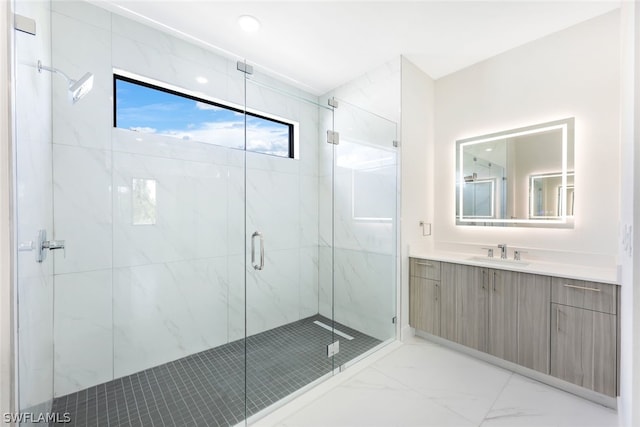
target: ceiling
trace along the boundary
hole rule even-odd
[[[325,93],[399,56],[403,55],[427,74],[436,79],[515,47],[620,7],[620,1],[555,1],[547,0],[525,1],[344,1],[277,1],[106,0],[99,3],[114,11],[159,26],[179,31],[185,37],[203,43],[224,54],[246,59],[250,63],[274,74],[287,77],[290,82],[317,95]],[[239,27],[236,19],[245,13],[258,17],[262,25],[257,33],[245,33]]]

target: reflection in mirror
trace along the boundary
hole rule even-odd
[[[575,198],[574,185],[574,172],[567,172],[566,190],[564,190],[562,183],[562,173],[557,173],[538,175],[532,175],[530,183],[530,213],[529,217],[533,219],[558,218],[562,215],[563,210],[566,209],[566,215],[571,218],[574,214],[574,202]]]
[[[574,183],[573,138],[574,118],[561,120],[457,141],[457,175],[456,220],[458,225],[505,225],[555,227],[571,226],[573,217]]]

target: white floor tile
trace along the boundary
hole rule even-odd
[[[514,374],[482,424],[483,427],[496,426],[525,426],[538,427],[547,426],[570,427],[614,427],[618,426],[618,418],[615,411],[573,395],[518,375]]]
[[[395,350],[373,362],[356,374],[343,380],[314,400],[293,400],[278,418],[278,411],[256,424],[262,426],[298,427],[341,426],[357,427],[364,426],[477,426],[488,427],[500,426],[517,427],[618,427],[618,418],[615,411],[570,394],[421,339],[411,338]]]
[[[307,427],[324,426],[469,426],[475,425],[458,415],[432,402],[422,394],[405,386],[374,369],[367,369],[323,396],[284,421],[279,426],[286,427],[303,426]]]
[[[482,421],[505,386],[513,373],[437,345],[424,345],[404,346],[389,356],[377,362],[374,366],[384,373],[428,397],[437,403],[457,413],[477,425]]]

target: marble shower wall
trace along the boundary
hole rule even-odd
[[[94,90],[73,107],[67,103],[64,87],[54,87],[53,150],[54,211],[56,238],[67,240],[67,257],[55,257],[55,395],[60,396],[244,337],[245,308],[244,283],[247,275],[247,333],[252,334],[318,313],[318,127],[321,108],[298,99],[310,96],[257,73],[247,83],[247,107],[299,122],[300,156],[294,160],[247,152],[223,147],[113,128],[112,83],[113,67],[240,105],[244,104],[244,75],[236,70],[236,62],[131,20],[83,2],[54,1],[53,6],[53,64],[73,77],[89,71],[95,74]],[[265,233],[266,269],[257,274],[250,265],[245,271],[245,189],[247,196],[247,234],[257,229]],[[141,202],[135,188],[140,184],[155,187],[156,202],[143,221],[135,220]],[[279,95],[279,89],[287,89],[294,97]],[[206,77],[208,84],[196,83],[196,76]]]

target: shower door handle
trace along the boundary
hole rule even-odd
[[[264,267],[264,238],[262,232],[256,231],[252,234],[251,243],[251,261],[253,266],[255,270],[262,270]],[[255,257],[255,240],[256,236],[260,238],[260,260],[259,264],[256,264]]]

